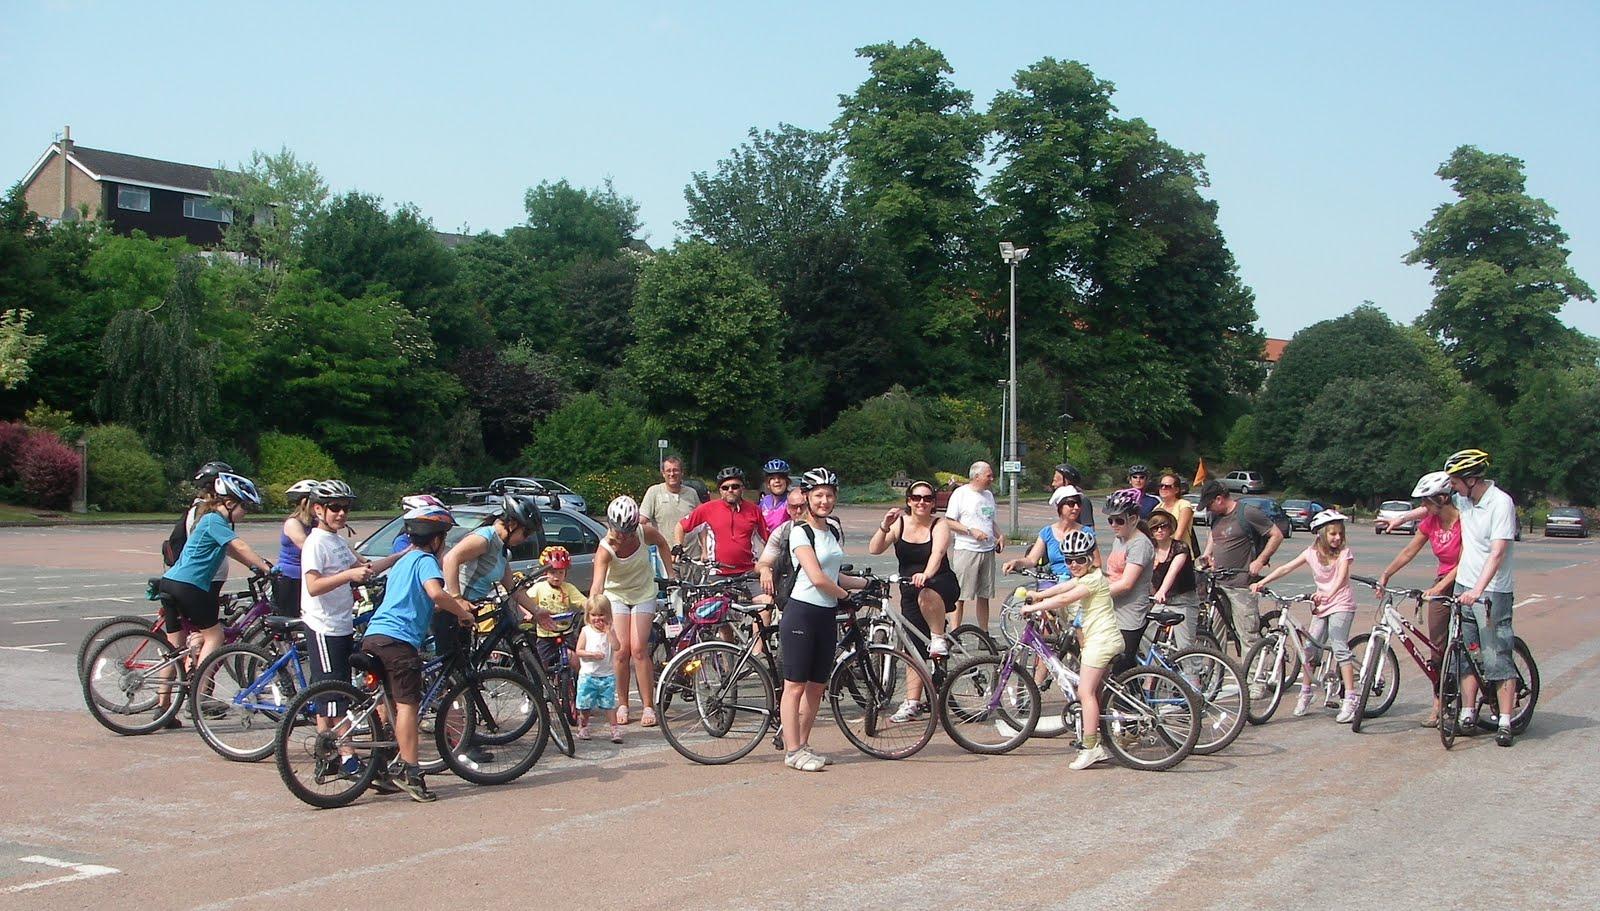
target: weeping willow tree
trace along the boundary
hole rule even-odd
[[[97,399],[97,410],[106,419],[129,424],[140,430],[155,450],[187,465],[194,453],[211,449],[209,423],[218,401],[215,367],[217,345],[201,340],[193,327],[204,303],[198,279],[205,266],[196,256],[180,260],[172,285],[161,304],[152,310],[136,309],[122,311],[108,323],[101,345],[107,371]]]

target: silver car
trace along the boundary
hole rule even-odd
[[[1387,523],[1393,523],[1400,517],[1414,508],[1414,504],[1407,500],[1389,500],[1381,504],[1374,518],[1374,533],[1381,533],[1376,523],[1381,520]],[[1410,534],[1416,534],[1417,523],[1414,519],[1393,527],[1392,531]]]
[[[492,488],[498,485],[514,489],[521,487],[541,488],[557,498],[563,508],[586,514],[589,512],[585,498],[560,482],[546,478],[526,476],[496,479],[488,486]]]
[[[541,527],[528,541],[512,549],[511,566],[513,570],[526,570],[536,565],[539,553],[547,546],[563,546],[572,554],[572,563],[567,580],[583,592],[587,592],[592,578],[594,554],[606,532],[605,528],[586,515],[563,507],[559,509],[540,507]],[[447,536],[447,544],[452,546],[498,513],[496,506],[475,504],[450,507],[458,524]],[[392,553],[394,541],[404,529],[401,517],[396,515],[356,547],[356,553],[373,558]]]

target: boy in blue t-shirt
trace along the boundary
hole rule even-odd
[[[401,765],[392,782],[419,803],[431,801],[436,797],[427,787],[418,764],[418,710],[422,688],[420,649],[427,635],[435,608],[454,614],[467,626],[475,620],[471,604],[446,592],[438,556],[444,548],[447,531],[455,524],[451,513],[443,507],[425,506],[407,511],[403,522],[413,548],[389,570],[384,599],[373,614],[361,643],[361,650],[378,658],[383,666],[387,690],[396,707],[393,723]]]

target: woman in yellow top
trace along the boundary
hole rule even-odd
[[[1187,544],[1192,554],[1201,553],[1194,529],[1194,505],[1182,497],[1188,489],[1182,478],[1174,473],[1168,472],[1161,475],[1158,482],[1158,493],[1161,503],[1160,508],[1170,513],[1176,523],[1176,528],[1170,540]]]
[[[1107,579],[1093,563],[1095,539],[1086,531],[1076,530],[1065,535],[1061,544],[1072,579],[1040,592],[1025,591],[1029,612],[1060,611],[1065,619],[1080,630],[1081,643],[1078,697],[1080,701],[1083,723],[1082,747],[1069,768],[1080,770],[1108,759],[1109,755],[1099,741],[1099,690],[1114,659],[1122,652],[1124,645]]]

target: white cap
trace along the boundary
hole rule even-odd
[[[1082,494],[1078,489],[1072,485],[1068,484],[1056,489],[1052,494],[1049,502],[1052,507],[1058,508],[1063,500],[1070,497],[1079,497],[1081,500]]]

